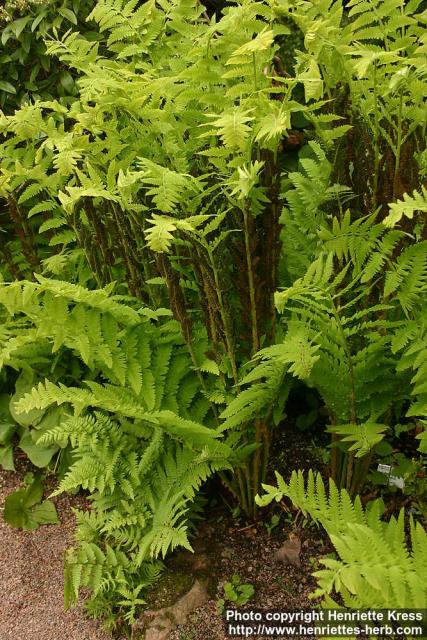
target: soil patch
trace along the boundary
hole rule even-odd
[[[63,601],[63,564],[64,552],[72,543],[75,524],[72,508],[82,508],[86,504],[83,496],[64,495],[53,498],[62,524],[40,526],[36,531],[25,532],[11,527],[0,517],[0,629],[0,640],[111,640],[111,635],[101,628],[101,624],[88,618],[81,606],[65,612]],[[24,475],[29,470],[27,464],[18,462],[18,472],[0,470],[0,510],[2,515],[5,497],[22,485]],[[53,490],[57,481],[53,476],[46,483],[47,493]]]

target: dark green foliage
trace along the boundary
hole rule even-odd
[[[6,497],[3,515],[5,521],[10,525],[16,528],[21,528],[25,530],[35,530],[39,525],[52,524],[57,524],[59,521],[54,503],[50,500],[42,500],[43,494],[43,482],[41,476],[34,477],[31,473],[26,476],[25,480],[26,486],[10,494]]]
[[[70,29],[79,28],[86,38],[96,38],[98,34],[85,24],[85,20],[90,11],[91,3],[75,0],[6,0],[0,11],[0,109],[7,113],[13,113],[15,109],[25,103],[40,99],[68,98],[77,94],[73,74],[62,64],[59,68],[46,53],[45,38],[63,34]]]

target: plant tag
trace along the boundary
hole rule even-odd
[[[377,470],[382,473],[388,476],[388,484],[398,487],[399,489],[403,489],[405,485],[404,478],[392,475],[391,474],[392,469],[391,465],[382,464],[378,464]]]
[[[399,489],[403,489],[405,485],[404,479],[401,477],[390,475],[389,478],[389,484],[398,487]]]
[[[382,473],[387,475],[391,473],[391,471],[392,467],[390,465],[382,464],[378,464],[377,470]]]

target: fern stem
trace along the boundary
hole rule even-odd
[[[372,459],[374,454],[374,450],[371,450],[368,454],[364,456],[356,462],[353,480],[349,493],[353,497],[358,494],[361,490],[365,482],[367,473],[368,473]]]
[[[252,54],[252,57],[253,73],[254,83],[254,87],[255,93],[258,89],[257,84],[257,78],[256,59],[256,55],[254,51]]]
[[[271,196],[271,203],[273,210],[273,219],[275,223],[277,220],[277,236],[275,237],[276,245],[268,247],[273,254],[271,264],[271,269],[272,273],[271,278],[273,285],[272,291],[270,293],[270,302],[271,306],[270,310],[271,318],[271,339],[275,341],[276,329],[276,311],[274,295],[277,288],[278,280],[277,271],[278,273],[278,262],[280,258],[281,245],[280,232],[280,223],[279,223],[281,207],[280,202],[280,184],[281,174],[280,169],[278,166],[278,147],[276,147],[274,151],[273,160],[273,165],[275,169],[275,175],[273,178],[273,185]]]
[[[239,504],[247,515],[249,515],[249,506],[247,494],[245,486],[245,473],[243,469],[239,468],[236,469],[231,477],[227,477],[226,473],[219,473],[221,479],[223,483],[229,490],[237,500]]]
[[[249,502],[249,494],[247,493],[248,485],[247,481],[248,479],[248,475],[245,468],[244,472],[243,470],[237,470],[237,475],[239,486],[239,501],[244,511],[249,515],[250,511]],[[246,487],[244,483],[244,479],[246,483]]]
[[[208,391],[205,380],[199,367],[192,345],[192,323],[187,311],[184,294],[175,273],[163,254],[158,254],[158,260],[159,268],[167,284],[169,297],[169,301],[171,309],[175,318],[179,323],[181,328],[181,332],[186,344],[195,371],[205,395],[209,402],[216,424],[219,425],[218,413],[215,405],[208,397]]]
[[[219,279],[219,275],[215,260],[212,251],[208,248],[208,254],[213,274],[220,315],[223,327],[227,353],[231,366],[235,386],[238,384],[238,375],[235,352],[234,343],[230,329],[230,321],[228,313],[226,312]]]
[[[122,250],[122,256],[124,261],[127,274],[127,282],[130,293],[136,297],[140,297],[136,286],[137,278],[135,268],[132,262],[130,252],[126,242],[124,230],[120,218],[118,209],[112,201],[111,205],[117,233],[117,237],[120,243]]]
[[[395,200],[398,195],[398,182],[400,166],[400,162],[402,142],[403,108],[403,89],[400,90],[399,105],[397,120],[397,140],[396,144],[395,167],[393,183],[393,200]]]
[[[244,475],[246,483],[247,501],[247,509],[246,513],[251,517],[254,513],[255,507],[253,487],[251,482],[251,478],[250,469],[249,465],[245,465],[244,470]]]
[[[348,460],[348,455],[347,453],[343,453],[341,457],[341,463],[339,475],[339,479],[338,484],[339,488],[343,488],[345,487],[346,479],[346,472]]]
[[[253,474],[252,476],[253,486],[256,492],[259,486],[260,480],[261,451],[262,439],[262,428],[261,419],[258,415],[255,420],[255,442],[257,443],[258,447],[254,453],[253,460]]]
[[[248,276],[249,292],[251,309],[252,341],[252,355],[259,351],[260,345],[258,330],[257,310],[256,305],[255,288],[253,268],[253,264],[250,246],[248,215],[248,214],[245,204],[243,208],[244,229],[246,258]]]
[[[30,267],[36,272],[40,266],[40,262],[37,255],[34,242],[34,238],[26,218],[22,215],[14,196],[10,195],[8,198],[8,203],[10,216],[15,226],[16,234],[20,242],[22,249],[22,251]]]
[[[147,282],[153,275],[149,259],[149,250],[145,244],[144,238],[145,226],[145,218],[138,218],[133,211],[129,211],[129,227],[135,243],[135,260],[137,265],[142,264],[143,275],[142,280],[140,276],[141,286],[146,290],[154,308],[161,306],[161,301],[152,285],[148,284]],[[138,243],[138,239],[142,241]]]
[[[332,433],[331,442],[331,477],[337,482],[338,470],[338,449],[336,445],[337,441],[338,441],[338,437],[336,433]]]
[[[350,489],[351,487],[353,474],[354,460],[354,452],[349,452],[347,462],[346,484],[346,487],[350,494]]]
[[[269,427],[271,423],[271,419],[272,407],[263,421],[263,456],[261,474],[261,482],[265,481],[267,473],[267,468],[270,455],[271,433],[271,428]],[[257,492],[260,487],[256,487]]]
[[[103,260],[102,277],[103,283],[104,285],[113,280],[111,269],[109,265],[108,254],[108,246],[106,243],[104,233],[98,217],[94,209],[92,198],[84,198],[84,209],[87,217],[93,228],[94,229],[97,243],[97,247],[101,252]]]
[[[351,354],[338,311],[331,296],[329,296],[332,308],[332,311],[337,324],[337,327],[341,336],[342,344],[347,361],[350,386],[350,400],[351,422],[356,430],[358,428],[357,421],[357,412],[355,384],[353,364]],[[344,486],[344,479],[346,482],[346,487],[350,487],[352,478],[354,453],[352,452],[344,457],[340,487]]]
[[[374,90],[374,175],[373,198],[373,209],[375,209],[377,205],[377,197],[379,174],[380,155],[379,152],[379,128],[378,105],[377,71],[377,64],[374,60],[373,88]]]
[[[77,215],[77,211],[74,209],[72,226],[76,234],[77,241],[82,249],[84,254],[98,288],[102,288],[102,274],[100,273],[99,264],[96,258],[96,254],[92,250],[92,244],[89,240],[85,229],[79,220],[80,216]]]

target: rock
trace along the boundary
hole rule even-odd
[[[149,623],[145,633],[145,640],[167,640],[170,634],[177,626],[186,622],[188,616],[191,612],[204,604],[208,599],[208,595],[206,586],[203,582],[196,580],[192,588],[173,605],[157,611],[154,618]],[[140,628],[139,623],[133,627]]]
[[[299,556],[301,551],[301,542],[297,536],[291,533],[288,540],[278,549],[274,555],[274,559],[282,562],[292,564],[297,566],[301,565]]]

